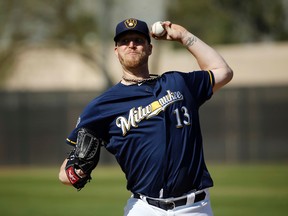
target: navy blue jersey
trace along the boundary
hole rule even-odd
[[[198,190],[213,186],[213,182],[205,165],[203,153],[202,138],[199,120],[199,107],[213,95],[212,89],[214,82],[213,74],[209,71],[197,71],[189,73],[173,72],[166,72],[156,80],[128,86],[119,83],[114,86],[88,104],[80,116],[76,127],[66,140],[70,144],[75,144],[77,137],[77,130],[83,126],[95,132],[96,136],[106,141],[105,148],[114,155],[125,174],[127,179],[127,189],[133,192],[152,197],[175,197],[180,196],[192,190]]]

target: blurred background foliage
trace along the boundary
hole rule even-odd
[[[100,41],[105,44],[106,38],[112,38],[114,27],[111,22],[109,28],[102,25],[102,23],[111,21],[111,13],[116,10],[122,10],[114,5],[120,3],[115,0],[51,0],[47,1],[31,0],[0,0],[0,82],[4,79],[12,68],[16,53],[21,52],[22,47],[31,45],[54,46],[66,48],[76,52],[89,64],[99,65],[91,47],[95,46],[95,41]],[[188,0],[174,1],[168,0],[166,8],[161,8],[165,11],[166,19],[184,26],[210,44],[221,44],[242,43],[272,41],[287,41],[288,37],[288,0],[253,0],[249,1],[233,0],[208,0],[194,1]],[[148,12],[147,16],[154,16]]]
[[[277,0],[273,1],[265,0],[253,0],[249,1],[233,0],[209,0],[195,1],[183,0],[181,1],[177,1],[177,4],[170,5],[168,9],[168,17],[174,21],[189,27],[190,30],[197,33],[201,38],[209,43],[216,44],[239,43],[273,41],[286,41],[288,38],[288,0]]]

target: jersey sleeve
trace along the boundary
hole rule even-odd
[[[98,114],[102,112],[99,110],[100,104],[99,106],[99,101],[96,97],[96,99],[89,103],[80,115],[77,122],[76,126],[69,135],[66,139],[66,143],[70,145],[75,145],[77,140],[77,135],[80,128],[85,128],[91,130],[96,137],[101,139],[103,140],[107,139],[107,134],[106,136],[107,130],[104,129],[107,128],[107,122],[104,116]]]
[[[213,94],[213,87],[215,82],[214,80],[214,76],[212,71],[195,71],[187,74],[186,75],[188,76],[185,80],[187,86],[189,86],[190,91],[193,96],[196,100],[198,104],[200,107],[203,103],[211,98]]]

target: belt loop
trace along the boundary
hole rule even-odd
[[[186,205],[193,204],[195,199],[195,193],[191,193],[187,195],[187,201]]]
[[[147,203],[147,201],[146,196],[140,195],[140,199],[145,202]]]

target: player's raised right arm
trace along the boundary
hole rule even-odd
[[[214,49],[198,38],[191,33],[187,31],[188,32],[185,32],[182,40],[181,41],[182,43],[196,59],[200,68],[203,70],[210,70],[212,71],[214,75],[215,83],[213,88],[213,92],[214,92],[230,82],[233,77],[233,72],[232,70],[221,55]]]
[[[213,72],[215,80],[215,84],[213,88],[214,92],[225,85],[231,80],[233,76],[233,72],[222,56],[214,49],[180,25],[174,24],[168,21],[162,23],[164,28],[168,33],[162,37],[156,39],[168,40],[177,41],[183,44],[188,50],[196,59],[201,70],[210,70]]]

